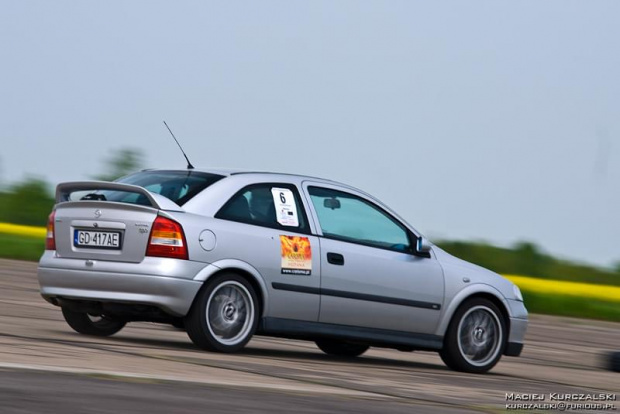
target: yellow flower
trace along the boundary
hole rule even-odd
[[[42,227],[26,226],[22,225],[18,225],[6,223],[0,223],[0,233],[11,234],[23,236],[42,238],[46,237],[46,228]]]
[[[565,295],[610,301],[616,302],[620,302],[620,286],[600,285],[578,282],[551,280],[515,275],[503,275],[517,285],[522,291],[529,292],[547,294]]]

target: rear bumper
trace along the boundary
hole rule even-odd
[[[182,316],[186,315],[202,283],[191,280],[207,264],[173,259],[148,258],[142,263],[119,263],[98,261],[88,266],[83,259],[67,259],[54,257],[54,252],[46,252],[42,258],[38,270],[38,275],[42,296],[52,304],[55,298],[104,302],[149,305],[156,306],[172,316]]]

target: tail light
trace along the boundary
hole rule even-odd
[[[146,252],[146,256],[164,257],[188,260],[188,255],[187,246],[182,226],[174,220],[161,216],[157,216],[153,224]]]
[[[56,250],[55,239],[55,211],[52,211],[48,218],[47,226],[46,241],[46,245],[45,250]]]

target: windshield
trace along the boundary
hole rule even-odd
[[[196,195],[211,185],[224,177],[220,175],[189,170],[185,171],[143,171],[115,180],[120,183],[130,184],[142,187],[153,193],[159,194],[171,200],[181,207],[184,204]],[[90,193],[80,199],[85,200],[97,200],[121,202],[142,205],[150,205],[148,199],[143,195],[136,193],[121,191],[102,190]]]

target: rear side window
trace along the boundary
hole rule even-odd
[[[268,183],[247,186],[235,194],[220,210],[215,216],[217,218],[299,233],[309,233],[308,221],[296,187],[290,184]]]
[[[214,183],[223,178],[224,176],[213,174],[189,170],[185,171],[143,171],[121,178],[116,182],[135,185],[142,187],[153,193],[159,194],[171,200],[180,206],[187,202],[196,195]],[[150,205],[147,199],[142,195],[134,193],[119,191],[102,190],[87,194],[80,199],[86,200],[95,200],[112,201],[143,205]]]

